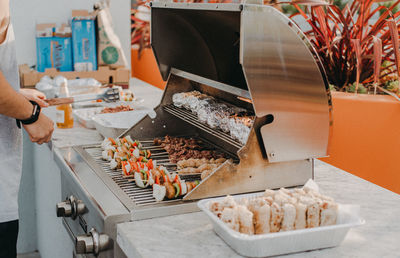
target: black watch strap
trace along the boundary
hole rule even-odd
[[[33,106],[32,114],[31,117],[25,120],[20,120],[18,119],[16,120],[18,128],[21,128],[21,123],[26,125],[31,124],[37,121],[39,117],[41,109],[41,108],[38,103],[35,102],[30,100],[30,102]]]

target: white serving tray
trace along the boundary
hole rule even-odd
[[[102,136],[106,138],[110,137],[115,138],[119,136],[128,129],[137,123],[142,119],[148,114],[154,113],[154,111],[149,109],[138,109],[138,108],[134,110],[116,113],[112,113],[100,114],[96,115],[92,120],[94,124],[96,129]]]
[[[347,205],[339,204],[339,211],[337,223],[336,225],[297,230],[259,235],[248,235],[237,232],[230,228],[208,209],[211,201],[221,201],[224,197],[219,198],[205,199],[198,202],[198,207],[208,215],[213,225],[215,232],[234,250],[241,255],[251,257],[261,257],[285,254],[312,250],[337,246],[343,241],[350,228],[364,224],[366,222],[359,215],[359,206],[355,205]],[[235,199],[244,197],[248,198],[262,195],[262,193],[256,194],[249,194],[233,196]]]
[[[93,108],[75,109],[73,110],[73,114],[76,120],[85,127],[90,129],[94,129],[95,127],[95,125],[93,121],[93,117],[100,113],[103,108],[104,107],[95,107]]]
[[[101,111],[106,107],[114,107],[122,105],[127,105],[134,109],[133,111],[137,111],[135,110],[141,111],[146,109],[140,106],[134,105],[131,103],[119,101],[120,102],[108,103],[99,103],[102,104],[98,107],[85,108],[75,109],[73,110],[73,114],[76,120],[85,127],[91,129],[95,129],[96,125],[94,121],[93,121],[95,117],[101,115],[99,116],[106,115],[106,114],[101,114]],[[119,112],[117,113],[107,113],[110,117],[111,115],[121,113]],[[123,111],[126,112],[130,112],[128,111]]]

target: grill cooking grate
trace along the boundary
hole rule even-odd
[[[84,148],[85,150],[111,179],[124,191],[135,204],[139,206],[143,205],[147,205],[156,203],[156,201],[152,195],[152,188],[140,188],[136,185],[134,181],[130,181],[129,178],[122,176],[122,169],[114,170],[110,169],[109,162],[102,159],[102,150],[100,146],[88,146]],[[176,164],[170,163],[168,156],[168,154],[162,147],[153,145],[153,140],[149,141],[140,141],[142,144],[144,149],[150,150],[152,153],[152,159],[157,162],[157,165],[161,165],[167,167],[168,170],[172,171],[176,171]],[[200,175],[179,175],[184,180],[191,181],[200,180]],[[163,201],[163,203],[177,201],[176,200]]]
[[[165,111],[166,111],[171,114],[194,126],[215,136],[228,143],[238,148],[244,147],[243,146],[243,144],[242,144],[231,137],[230,134],[224,132],[220,130],[211,128],[206,124],[202,123],[199,121],[197,116],[190,111],[184,109],[178,108],[171,104],[172,105],[167,105],[163,107]]]
[[[156,202],[152,195],[152,188],[147,188],[143,189],[136,186],[135,182],[130,182],[129,179],[122,176],[122,169],[111,170],[109,166],[109,162],[102,159],[102,149],[99,147],[94,147],[92,148],[87,148],[85,149],[108,176],[131,198],[137,206],[138,205],[151,204]]]

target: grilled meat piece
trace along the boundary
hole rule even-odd
[[[210,159],[214,159],[223,158],[224,156],[223,154],[213,150],[208,150],[201,146],[201,141],[193,138],[173,137],[166,135],[163,140],[158,138],[154,140],[154,144],[163,147],[169,155],[170,161],[173,163],[177,163],[178,161],[192,158],[197,159],[203,159],[201,158]]]

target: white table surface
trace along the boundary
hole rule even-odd
[[[361,205],[361,215],[366,221],[365,225],[351,229],[342,244],[338,247],[287,255],[290,257],[375,257],[400,257],[400,195],[396,194],[364,180],[323,162],[317,160],[315,168],[315,179],[323,193],[333,197],[340,203]],[[239,257],[221,238],[216,235],[206,215],[201,212],[124,223],[117,226],[118,230],[117,242],[128,257]]]
[[[344,241],[339,247],[288,255],[292,257],[400,257],[400,195],[396,194],[341,170],[325,163],[316,160],[315,179],[320,186],[322,192],[335,198],[339,203],[361,204],[361,215],[367,220],[365,225],[351,230]],[[200,212],[119,224],[117,242],[128,257],[234,257],[239,256],[215,234],[206,215]],[[65,147],[75,145],[95,143],[101,141],[102,137],[95,130],[83,128],[76,122],[73,129],[55,129],[51,144],[55,147]],[[131,79],[130,87],[136,96],[145,100],[142,105],[148,108],[153,108],[160,102],[163,91],[137,79]],[[49,117],[54,117],[55,108],[49,108],[44,111]]]

